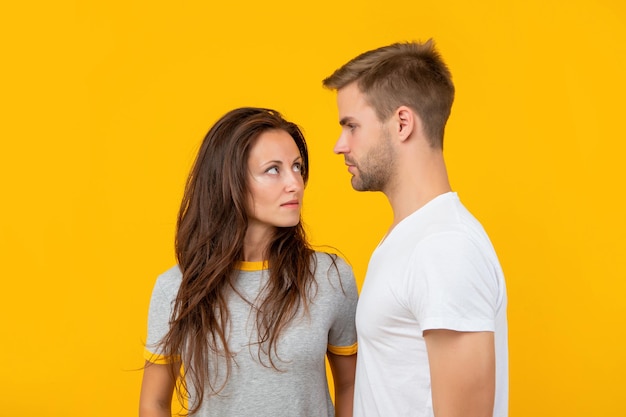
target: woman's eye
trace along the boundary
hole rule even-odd
[[[278,167],[274,167],[276,166],[269,168],[266,172],[266,173],[273,174],[278,174],[279,172]]]
[[[354,131],[354,130],[356,127],[356,125],[352,124],[348,124],[347,127],[348,127],[350,131]]]
[[[302,165],[299,163],[295,163],[293,166],[293,171],[296,172],[301,172],[302,170]]]

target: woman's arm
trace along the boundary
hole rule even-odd
[[[146,361],[141,388],[139,410],[139,417],[171,417],[171,405],[173,393],[175,387],[176,379],[171,373],[168,365],[160,364],[156,364]]]
[[[327,351],[327,355],[333,376],[335,393],[335,417],[352,417],[353,413],[354,383],[355,379],[356,361],[357,354],[349,355],[338,355]]]

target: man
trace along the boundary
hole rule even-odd
[[[358,354],[355,389],[355,416],[501,417],[508,415],[508,355],[505,280],[495,252],[482,226],[462,205],[456,193],[451,191],[443,155],[444,129],[455,97],[450,72],[431,42],[394,44],[364,53],[350,61],[324,80],[324,86],[337,92],[337,102],[342,132],[334,148],[335,153],[343,155],[356,191],[383,191],[390,203],[394,214],[392,226],[371,257],[357,309]]]

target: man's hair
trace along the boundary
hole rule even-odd
[[[431,39],[424,43],[411,42],[403,43],[396,43],[363,53],[336,70],[332,75],[323,80],[323,86],[336,91],[355,82],[381,121],[385,121],[402,105],[410,107],[420,118],[424,127],[424,132],[432,147],[442,148],[445,125],[449,116],[454,98],[454,87],[449,70],[434,46],[434,41]]]

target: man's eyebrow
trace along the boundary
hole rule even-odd
[[[350,117],[343,117],[339,122],[340,125],[343,126],[344,126],[352,120],[352,118]]]

